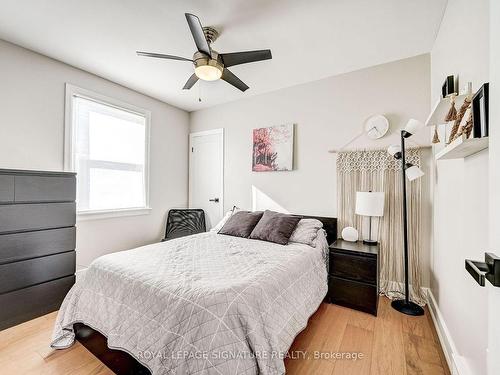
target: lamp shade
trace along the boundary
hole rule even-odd
[[[406,131],[411,134],[414,134],[421,128],[425,126],[419,121],[414,119],[410,119],[406,125],[404,129]]]
[[[401,150],[401,146],[399,145],[390,145],[387,150],[390,155],[394,157],[398,158],[398,154],[400,157]]]
[[[384,208],[384,204],[385,198],[383,192],[356,192],[356,204],[355,213],[359,215],[366,216],[383,216]]]
[[[424,173],[418,166],[412,165],[408,167],[407,167],[405,171],[407,178],[411,181],[415,180],[423,176],[425,174]]]

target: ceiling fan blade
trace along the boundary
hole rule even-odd
[[[272,59],[271,50],[267,49],[268,50],[260,50],[240,52],[219,54],[222,59],[224,66],[226,67],[253,62],[265,60]]]
[[[230,71],[224,67],[223,72],[221,78],[222,79],[237,88],[243,92],[247,90],[249,87],[235,75]]]
[[[198,81],[198,77],[193,73],[190,77],[186,83],[183,88],[183,90],[187,90],[191,89],[194,84]]]
[[[192,14],[186,13],[185,12],[185,16],[196,45],[199,52],[201,52],[209,56],[211,55],[210,51],[210,47],[207,41],[200,21],[198,17]]]
[[[140,51],[136,51],[137,55],[140,56],[150,57],[167,59],[183,61],[187,61],[191,62],[194,61],[190,59],[177,56],[163,54],[155,53],[144,52]]]

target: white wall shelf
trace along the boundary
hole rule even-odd
[[[489,143],[489,137],[477,138],[472,138],[466,139],[464,134],[462,136],[456,139],[435,155],[435,160],[456,159],[465,158],[487,148]]]
[[[436,103],[433,108],[433,109],[425,123],[426,126],[430,126],[446,124],[445,118],[450,108],[451,104],[451,98],[440,98]],[[463,94],[455,97],[455,109],[459,110],[468,94]]]

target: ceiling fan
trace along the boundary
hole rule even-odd
[[[195,52],[192,59],[170,55],[137,51],[137,55],[142,56],[167,59],[192,62],[194,65],[194,72],[184,85],[183,89],[190,89],[199,79],[207,81],[213,81],[221,79],[229,83],[243,92],[250,88],[227,68],[236,65],[271,59],[272,57],[270,49],[230,53],[219,53],[211,48],[211,44],[216,40],[219,34],[213,27],[202,27],[201,23],[198,17],[192,14],[184,13],[197,48],[197,52]]]

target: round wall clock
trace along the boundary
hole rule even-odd
[[[364,128],[365,132],[370,139],[378,139],[383,137],[387,132],[389,128],[389,122],[385,116],[381,115],[374,115],[367,119],[366,123]]]

